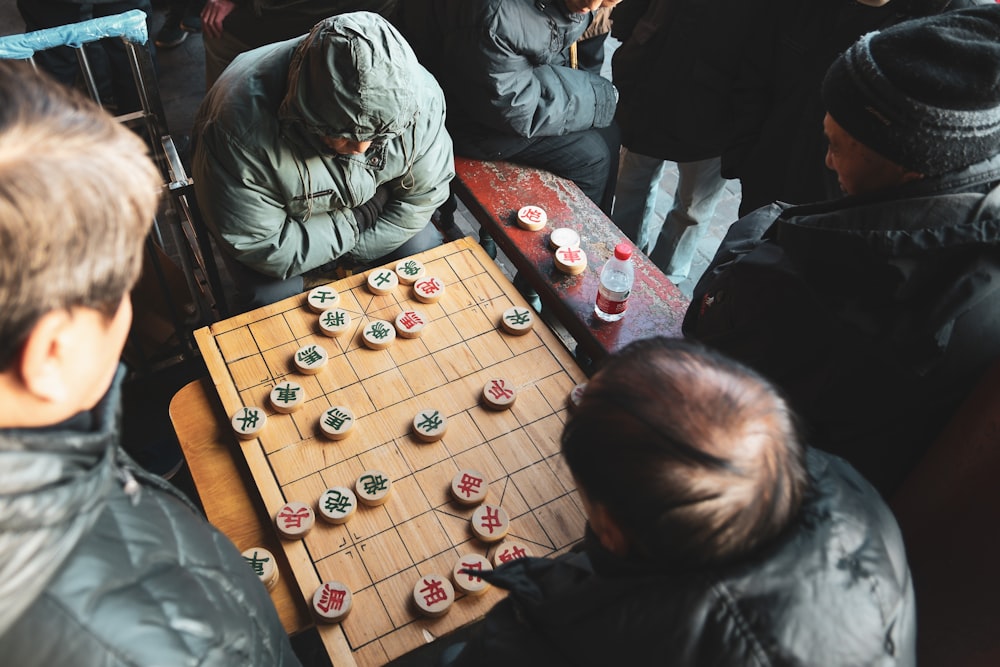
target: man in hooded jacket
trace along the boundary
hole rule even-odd
[[[261,306],[302,291],[304,272],[336,265],[363,266],[418,252],[441,242],[430,221],[432,212],[447,199],[453,171],[452,142],[444,127],[444,94],[394,27],[376,13],[358,12],[331,17],[317,24],[308,35],[255,49],[235,58],[203,101],[196,119],[193,169],[197,196],[204,218],[226,254],[246,307]]]

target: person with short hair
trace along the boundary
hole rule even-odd
[[[63,665],[82,667],[117,665],[256,665],[272,667],[298,664],[266,589],[230,541],[207,523],[190,502],[164,480],[140,469],[120,447],[119,410],[124,369],[118,362],[131,323],[130,291],[140,272],[144,245],[163,184],[141,140],[91,102],[20,62],[0,60],[0,242],[4,255],[0,267],[0,478],[0,650],[4,663],[21,667]]]
[[[827,202],[791,207],[779,203],[756,211],[735,223],[697,287],[683,324],[684,334],[745,362],[781,387],[802,419],[809,442],[848,459],[886,496],[895,490],[993,360],[1000,357],[1000,105],[1000,7],[993,4],[912,20],[863,36],[831,65],[822,86],[828,147],[826,161],[847,196]]]
[[[587,385],[564,427],[561,450],[574,479],[590,529],[582,547],[554,559],[528,558],[512,561],[482,576],[508,590],[508,597],[493,608],[465,645],[444,651],[450,665],[609,665],[657,662],[673,665],[915,665],[916,618],[911,578],[898,525],[877,492],[843,460],[800,444],[793,415],[776,389],[752,370],[700,346],[674,339],[654,338],[635,342],[610,357]]]
[[[364,11],[326,18],[304,36],[255,49],[237,57],[202,102],[195,120],[193,174],[199,206],[236,280],[243,308],[262,306],[303,291],[306,273],[343,268],[358,270],[438,246],[443,240],[430,221],[435,209],[448,198],[454,164],[451,140],[445,128],[445,100],[439,85],[421,65],[401,35],[382,16]]]

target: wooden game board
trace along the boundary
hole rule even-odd
[[[352,588],[355,608],[343,623],[319,628],[334,665],[380,665],[481,616],[503,596],[496,588],[479,597],[460,595],[447,615],[433,620],[417,616],[410,600],[416,578],[432,573],[448,576],[457,558],[468,553],[486,554],[488,547],[472,537],[468,521],[474,508],[463,508],[449,499],[450,479],[462,468],[476,468],[492,479],[487,502],[501,505],[512,519],[509,537],[528,545],[537,557],[565,551],[582,537],[585,517],[571,477],[558,452],[568,393],[585,376],[553,333],[537,317],[534,329],[524,336],[510,336],[497,326],[504,309],[527,305],[493,261],[471,239],[462,239],[415,256],[447,286],[445,296],[435,304],[418,303],[406,285],[387,296],[372,296],[361,273],[331,284],[341,295],[340,307],[351,313],[354,331],[332,339],[319,333],[318,316],[306,308],[304,294],[196,331],[196,337],[227,415],[248,404],[267,409],[268,423],[260,438],[239,443],[268,512],[273,516],[285,502],[296,500],[314,505],[326,487],[352,485],[363,470],[377,467],[393,477],[391,500],[379,507],[360,507],[348,524],[336,526],[319,520],[303,541],[281,541],[303,595],[309,601],[323,580],[337,579]],[[369,350],[360,342],[360,329],[370,317],[392,321],[403,307],[421,309],[431,321],[418,339],[398,338],[387,350]],[[328,441],[316,432],[317,416],[332,405],[347,405],[358,419],[353,433],[343,441]],[[276,414],[266,404],[271,387],[287,378],[302,384],[309,400],[293,414]],[[443,441],[420,443],[411,433],[414,414],[431,406],[443,412],[450,422]],[[512,410],[498,412],[480,406],[483,384],[498,375],[510,379],[519,391]],[[315,342],[329,351],[330,361],[317,376],[295,373],[292,356],[299,347]]]

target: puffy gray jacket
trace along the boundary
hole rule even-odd
[[[236,58],[205,97],[196,119],[193,169],[197,194],[202,213],[224,248],[242,263],[266,275],[285,279],[323,265],[344,255],[362,263],[390,253],[426,226],[434,210],[447,199],[453,171],[452,143],[444,127],[445,104],[440,88],[396,30],[377,14],[358,12],[334,16],[317,25],[308,35],[252,50]],[[371,199],[380,185],[390,189],[389,200],[373,226],[361,230],[351,210]],[[322,135],[375,142],[365,155],[334,155],[319,142]]]
[[[196,514],[196,510],[163,480],[142,471],[119,449],[117,425],[121,372],[111,390],[91,414],[80,416],[64,429],[0,430],[0,601],[0,660],[4,665],[57,667],[246,666],[277,667],[298,664],[266,590],[230,541]]]
[[[615,112],[616,94],[611,83],[597,72],[570,68],[569,48],[589,26],[592,14],[569,14],[561,0],[407,0],[398,6],[403,30],[424,63],[439,80],[450,104],[449,125],[459,153],[491,154],[491,138],[499,136],[509,149],[511,137],[555,136],[610,125]]]

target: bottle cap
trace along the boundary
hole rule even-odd
[[[627,260],[631,258],[632,252],[632,248],[630,244],[624,241],[616,245],[614,253],[616,259],[623,260]]]

